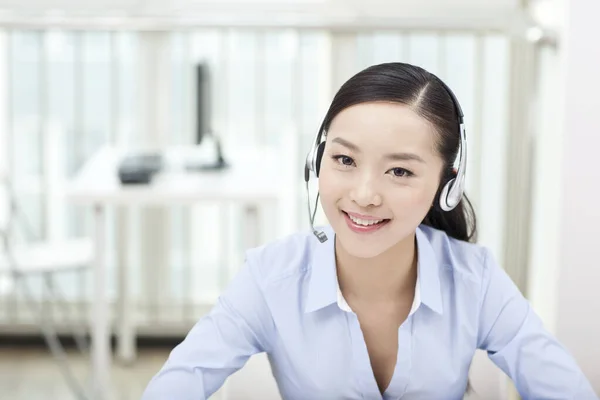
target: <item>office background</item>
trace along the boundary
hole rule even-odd
[[[599,79],[576,71],[585,62],[589,71],[600,70],[600,56],[588,39],[600,33],[586,17],[600,11],[593,2],[548,0],[440,1],[364,1],[318,0],[253,2],[179,1],[5,1],[0,2],[0,168],[10,179],[11,189],[33,232],[14,232],[16,241],[54,240],[94,235],[92,206],[74,206],[68,199],[69,186],[92,157],[107,146],[143,151],[195,145],[201,132],[203,151],[211,144],[210,132],[221,141],[225,159],[235,165],[239,148],[248,153],[275,152],[284,183],[278,188],[278,204],[262,203],[251,221],[238,203],[215,198],[195,204],[133,207],[109,206],[104,217],[107,237],[100,250],[105,254],[112,330],[117,338],[115,364],[122,374],[155,372],[140,366],[147,350],[135,340],[179,339],[210,306],[242,261],[249,228],[256,245],[308,226],[302,168],[305,155],[335,91],[349,76],[376,62],[401,61],[420,65],[444,79],[455,91],[465,112],[470,154],[466,186],[479,218],[479,243],[489,246],[547,324],[573,351],[596,388],[600,391],[600,366],[588,350],[599,333],[600,302],[592,287],[599,279],[597,250],[593,250],[600,214],[588,201],[598,194],[587,187],[600,178],[584,156],[598,139],[589,134],[599,129],[593,118],[593,87],[600,88]],[[19,290],[7,275],[0,277],[0,335],[8,339],[37,336],[39,329]],[[264,358],[257,358],[233,378],[222,398],[278,398]],[[93,301],[93,274],[73,272],[55,279],[63,290],[69,318],[86,324]],[[472,369],[474,385],[480,398],[501,399],[515,397],[502,374],[478,353]],[[38,303],[44,305],[42,279],[31,279]],[[58,330],[67,333],[72,325],[57,314]],[[122,396],[135,397],[140,384]],[[55,302],[47,305],[49,313],[55,312]],[[11,398],[35,399],[34,394]],[[84,374],[85,362],[76,367]]]

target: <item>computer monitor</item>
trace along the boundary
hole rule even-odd
[[[200,63],[196,65],[196,97],[196,113],[195,111],[196,121],[195,144],[200,145],[204,135],[209,134],[210,128],[210,111],[211,97],[209,69],[207,63]]]

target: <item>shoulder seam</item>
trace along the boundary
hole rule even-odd
[[[307,264],[311,263],[306,263],[298,268],[282,271],[276,274],[270,275],[268,279],[259,271],[259,277],[261,282],[260,286],[264,287],[273,283],[278,282],[292,276],[306,272],[308,268]],[[257,248],[253,248],[246,251],[246,258],[247,262],[252,257],[252,264],[260,264],[262,265],[264,257],[265,247],[259,247]],[[303,245],[309,247],[306,243]],[[309,248],[309,252],[311,251]]]
[[[307,267],[300,267],[302,268],[295,269],[286,272],[276,276],[268,282],[269,284],[278,282],[295,275],[304,273],[307,271]]]

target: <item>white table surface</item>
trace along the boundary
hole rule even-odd
[[[66,185],[66,200],[73,204],[94,206],[95,224],[95,249],[103,249],[105,244],[104,207],[112,205],[127,205],[131,206],[154,205],[192,204],[201,201],[236,201],[247,205],[256,206],[269,202],[281,200],[284,185],[291,185],[285,175],[286,167],[280,163],[284,162],[275,149],[265,149],[259,154],[256,149],[248,150],[243,149],[226,151],[225,157],[230,165],[228,169],[220,171],[187,172],[183,164],[194,157],[198,149],[191,147],[174,147],[164,150],[165,168],[163,172],[156,175],[149,185],[121,185],[117,174],[119,161],[128,151],[112,147],[104,147],[91,157],[73,179]],[[96,254],[93,270],[94,285],[91,312],[91,346],[93,393],[95,400],[106,400],[110,395],[110,367],[111,361],[109,304],[107,296],[107,278],[104,252],[99,250]]]
[[[80,204],[101,204],[105,205],[126,204],[157,204],[192,203],[201,200],[234,200],[249,201],[272,200],[279,197],[282,191],[282,184],[286,186],[280,162],[284,162],[274,149],[261,149],[260,154],[254,147],[250,152],[242,149],[228,151],[225,156],[230,165],[228,169],[217,171],[185,171],[184,162],[193,158],[195,149],[191,147],[173,147],[165,150],[165,171],[156,175],[150,185],[123,185],[119,182],[117,173],[119,160],[129,152],[110,147],[104,147],[95,154],[67,186],[66,195],[70,202]],[[299,167],[298,174],[302,172]]]

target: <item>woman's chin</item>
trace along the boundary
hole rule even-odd
[[[385,252],[390,246],[387,246],[380,241],[366,241],[356,237],[350,232],[336,232],[336,241],[343,249],[346,254],[353,257],[367,259],[374,258]]]
[[[338,241],[345,253],[350,256],[365,259],[371,259],[377,257],[402,243],[407,237],[412,236],[408,233],[398,232],[397,228],[394,224],[398,221],[391,220],[383,227],[374,231],[364,233],[350,227],[345,219],[341,217],[334,228],[336,235],[336,244]]]

